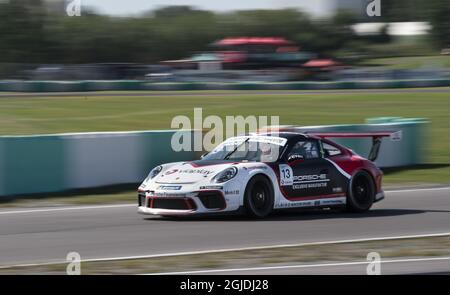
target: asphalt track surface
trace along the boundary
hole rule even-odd
[[[118,97],[133,96],[137,97],[154,96],[229,96],[262,95],[292,95],[337,94],[378,93],[450,93],[450,88],[446,87],[438,88],[420,88],[376,89],[347,89],[313,90],[220,90],[178,91],[113,91],[75,92],[44,92],[40,93],[32,92],[0,92],[0,98],[4,99],[13,98],[53,97],[88,97],[99,96]]]
[[[207,250],[327,241],[440,233],[449,232],[450,226],[450,188],[429,188],[393,191],[387,191],[385,200],[376,204],[370,212],[362,214],[354,214],[322,211],[292,212],[279,213],[265,220],[254,220],[239,216],[216,217],[187,219],[168,219],[138,215],[135,206],[131,204],[125,205],[28,209],[0,209],[0,265],[10,265],[57,261],[64,261],[68,252],[74,251],[79,252],[84,259],[160,254]]]

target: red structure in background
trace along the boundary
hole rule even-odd
[[[283,46],[288,46],[293,45],[293,43],[283,38],[277,37],[237,37],[235,38],[226,38],[218,41],[214,43],[214,45],[219,46],[232,46],[253,45],[260,45]]]
[[[223,62],[225,67],[230,68],[246,68],[259,69],[279,67],[292,67],[309,58],[303,58],[299,51],[299,47],[292,42],[281,37],[229,37],[216,41],[211,45],[217,49],[216,52],[219,58]]]
[[[331,71],[345,68],[345,66],[341,63],[332,59],[313,59],[303,64],[302,67],[307,69],[325,71]]]
[[[302,79],[305,73],[311,73],[332,70],[341,65],[333,60],[315,60],[318,57],[316,53],[300,50],[300,46],[293,42],[282,37],[250,37],[240,36],[238,37],[229,37],[218,40],[210,44],[211,50],[197,53],[188,58],[179,60],[165,61],[164,63],[176,69],[189,69],[193,70],[197,69],[205,71],[236,70],[247,70],[260,71],[254,74],[261,75],[271,75],[280,77],[289,75],[295,78],[285,78],[288,79]],[[314,60],[312,63],[307,62]]]

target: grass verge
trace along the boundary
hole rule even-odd
[[[360,242],[353,242],[333,244],[311,245],[236,251],[151,258],[108,261],[96,261],[82,262],[81,266],[82,274],[141,274],[165,272],[176,272],[219,269],[257,267],[299,264],[361,261],[365,261],[368,253],[377,251],[383,259],[415,258],[422,257],[439,257],[450,256],[450,236],[437,237],[414,238]],[[49,265],[0,268],[0,274],[65,274],[67,263]]]

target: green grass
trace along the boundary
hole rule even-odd
[[[133,190],[128,184],[127,189],[117,188],[97,189],[81,190],[68,193],[51,193],[22,196],[6,197],[0,198],[0,208],[11,208],[18,207],[23,208],[46,207],[62,206],[83,205],[119,204],[137,203],[137,195],[136,190],[138,186],[136,183]]]
[[[220,92],[215,92],[210,95],[198,95],[194,92],[181,96],[126,96],[112,97],[107,94],[91,97],[68,97],[0,98],[0,135],[16,135],[73,132],[170,129],[172,117],[179,115],[186,115],[192,118],[194,107],[203,107],[204,115],[217,115],[223,118],[227,115],[269,115],[280,116],[280,124],[311,125],[363,123],[366,118],[380,116],[423,117],[431,119],[430,132],[430,141],[426,143],[429,163],[438,165],[421,166],[406,170],[388,171],[384,182],[389,185],[395,184],[450,183],[450,93],[369,93],[335,94],[324,91],[311,94],[295,94],[283,95],[271,94],[260,95],[254,92],[226,96]],[[115,200],[129,199],[134,193],[130,191]],[[88,198],[71,198],[74,203],[88,201]],[[109,195],[117,195],[113,192]]]
[[[7,135],[55,133],[72,132],[170,129],[172,117],[179,115],[186,115],[192,118],[194,107],[203,107],[204,117],[208,115],[217,115],[223,118],[227,115],[271,115],[280,116],[281,124],[311,125],[363,123],[366,118],[382,116],[423,117],[431,119],[432,123],[431,130],[430,163],[450,163],[450,93],[369,93],[335,94],[323,92],[319,94],[289,95],[259,95],[254,93],[248,95],[224,96],[219,93],[209,96],[196,96],[194,92],[191,96],[177,96],[111,97],[107,96],[89,97],[49,97],[0,99],[0,134]]]
[[[381,66],[386,67],[392,69],[405,69],[444,68],[450,68],[450,56],[438,55],[432,56],[424,56],[402,57],[398,57],[380,58],[372,59],[365,61],[360,65],[364,66]]]

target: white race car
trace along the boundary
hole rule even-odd
[[[327,139],[326,136],[284,132],[274,133],[268,132],[230,138],[197,161],[165,164],[154,168],[138,189],[138,213],[165,216],[176,216],[209,213],[235,212],[244,209],[249,215],[260,218],[267,217],[274,209],[345,206],[351,211],[361,212],[369,210],[373,203],[385,197],[381,187],[382,172],[371,161],[361,157],[350,150]],[[375,142],[387,134],[369,135],[364,136],[372,136]],[[373,147],[374,159],[378,153],[379,145]]]

